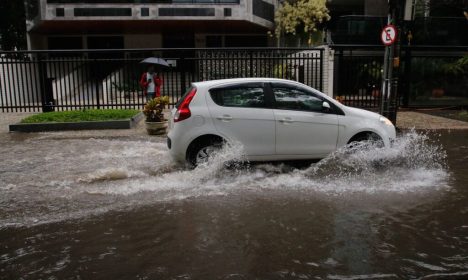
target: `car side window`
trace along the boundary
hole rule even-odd
[[[303,111],[310,111],[321,112],[322,108],[323,100],[315,95],[313,92],[305,90],[300,88],[287,86],[278,85],[274,85],[272,89],[275,97],[277,109],[298,110]]]
[[[230,107],[262,108],[265,108],[265,101],[263,87],[259,86],[240,86],[238,87],[233,87],[213,89],[210,92],[211,97],[216,104],[221,106]]]

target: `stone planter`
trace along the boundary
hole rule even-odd
[[[166,134],[166,130],[168,125],[168,121],[158,122],[149,122],[145,121],[147,133],[150,135],[161,135]]]
[[[129,129],[135,127],[144,117],[144,113],[139,113],[129,119],[123,120],[93,121],[71,122],[67,122],[57,123],[53,122],[49,123],[23,123],[13,124],[9,125],[9,132],[34,132],[55,131],[78,130],[118,129]]]

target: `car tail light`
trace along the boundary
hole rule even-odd
[[[189,108],[189,105],[196,93],[196,88],[192,88],[192,90],[188,93],[184,99],[180,104],[174,116],[174,122],[178,122],[186,119],[190,117],[191,116],[191,112]]]

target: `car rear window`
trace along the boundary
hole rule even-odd
[[[254,85],[252,86],[244,86],[223,88],[219,88],[210,90],[210,95],[213,101],[219,106],[232,107],[260,108],[265,108],[265,101],[263,87]]]

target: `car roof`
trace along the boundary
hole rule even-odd
[[[273,78],[235,78],[231,79],[227,79],[213,80],[197,82],[194,82],[193,85],[198,88],[203,87],[210,88],[216,86],[227,84],[243,83],[254,82],[283,82],[293,84],[301,85],[301,84],[295,81],[283,79]]]
[[[197,82],[194,82],[191,84],[197,88],[202,89],[202,91],[208,90],[214,87],[225,85],[230,85],[238,83],[261,82],[268,83],[268,82],[272,83],[276,82],[287,83],[293,85],[303,86],[311,88],[308,86],[299,82],[291,80],[274,78],[234,78],[232,79],[227,79],[213,80]],[[320,95],[338,107],[342,109],[344,105],[337,102],[332,98],[314,88],[312,88],[315,91]]]

